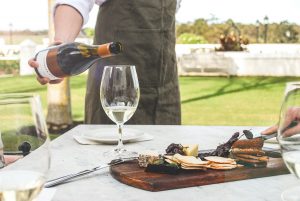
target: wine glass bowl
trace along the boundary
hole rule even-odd
[[[0,179],[0,200],[21,201],[31,201],[37,196],[43,187],[50,166],[49,139],[47,128],[43,113],[39,96],[31,94],[0,94]]]
[[[122,139],[123,131],[122,132],[123,124],[129,120],[135,112],[137,108],[140,96],[140,92],[138,80],[136,71],[135,66],[131,65],[116,65],[114,66],[106,66],[103,73],[101,82],[100,91],[100,96],[101,104],[104,110],[107,115],[113,122],[117,124],[118,128],[118,135],[119,135],[117,147],[112,151],[104,153],[106,156],[114,158],[126,157],[130,157],[137,154],[134,152],[127,151],[124,147]]]
[[[286,85],[284,95],[285,95],[290,91],[297,88],[300,88],[300,82],[287,82]]]
[[[300,87],[295,87],[292,89],[286,90],[287,92],[281,108],[279,124],[278,133],[277,139],[280,145],[283,159],[286,165],[290,172],[294,174],[300,180]],[[300,185],[286,190],[282,194],[282,199],[286,201],[292,200],[293,201],[297,200],[300,201]]]

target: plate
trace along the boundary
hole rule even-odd
[[[273,138],[266,140],[263,142],[273,144],[278,144],[278,142],[276,138]]]
[[[97,129],[86,131],[83,133],[82,137],[84,137],[87,139],[95,141],[102,143],[109,144],[117,144],[118,142],[118,136],[117,129],[115,128],[103,128],[101,129]],[[137,140],[143,136],[145,134],[142,131],[133,129],[124,129],[123,132],[123,143],[126,143],[130,141]]]

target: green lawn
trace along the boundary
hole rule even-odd
[[[234,77],[230,78],[224,77],[181,77],[180,80],[182,111],[182,123],[188,125],[254,125],[265,126],[270,125],[276,122],[278,118],[279,109],[286,81],[300,81],[300,78],[274,77]],[[46,111],[46,93],[47,87],[39,85],[33,76],[27,76],[23,77],[16,77],[0,78],[0,93],[25,92],[34,92],[40,94]],[[72,107],[74,120],[83,121],[84,100],[86,81],[86,75],[76,76],[71,78],[71,85]]]
[[[180,79],[182,106],[183,124],[206,125],[254,125],[265,126],[273,124],[278,120],[280,104],[282,100],[285,83],[291,81],[300,81],[300,78],[294,78],[262,77],[234,77],[230,78],[220,77],[184,77]]]

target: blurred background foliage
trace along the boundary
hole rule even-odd
[[[267,34],[267,43],[299,43],[300,41],[299,35],[300,31],[300,26],[296,24],[285,21],[278,23],[267,23],[267,15],[262,22],[257,21],[256,23],[250,24],[236,23],[230,19],[225,22],[218,22],[217,20],[209,19],[198,19],[193,22],[185,23],[177,23],[176,29],[177,39],[177,43],[182,44],[189,44],[191,40],[200,43],[212,43],[214,44],[219,43],[219,39],[220,35],[227,35],[229,31],[233,28],[237,30],[241,36],[248,39],[250,43],[264,43],[265,34]],[[202,40],[195,40],[198,36]],[[186,38],[190,37],[191,39]]]
[[[215,44],[219,43],[219,37],[222,35],[227,35],[232,28],[239,31],[239,35],[249,39],[249,43],[264,43],[265,34],[267,34],[267,43],[299,43],[300,41],[299,35],[300,31],[300,25],[286,21],[284,21],[277,23],[273,23],[268,22],[268,18],[266,15],[265,18],[260,21],[257,21],[251,24],[239,23],[229,19],[226,21],[220,21],[216,18],[208,19],[198,19],[192,22],[184,23],[176,23],[176,29],[177,43],[180,44],[201,44],[206,43]],[[18,44],[25,39],[28,38],[41,45],[43,38],[47,38],[47,30],[37,31],[25,30],[19,31],[15,30],[13,34],[14,39],[13,43]],[[85,28],[80,32],[80,37],[94,38],[94,28]],[[4,41],[9,41],[9,31],[0,31],[0,36],[6,40]]]
[[[194,34],[195,33],[184,33],[180,35],[177,39],[177,43],[180,44],[204,44],[208,42],[204,39],[204,37],[203,36]]]

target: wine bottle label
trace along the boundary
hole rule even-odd
[[[40,52],[39,52],[36,59],[39,64],[39,67],[37,69],[38,73],[41,77],[45,77],[50,79],[51,80],[55,80],[60,79],[60,78],[53,75],[49,69],[47,64],[47,60],[46,58],[49,51],[50,50],[45,50]]]

